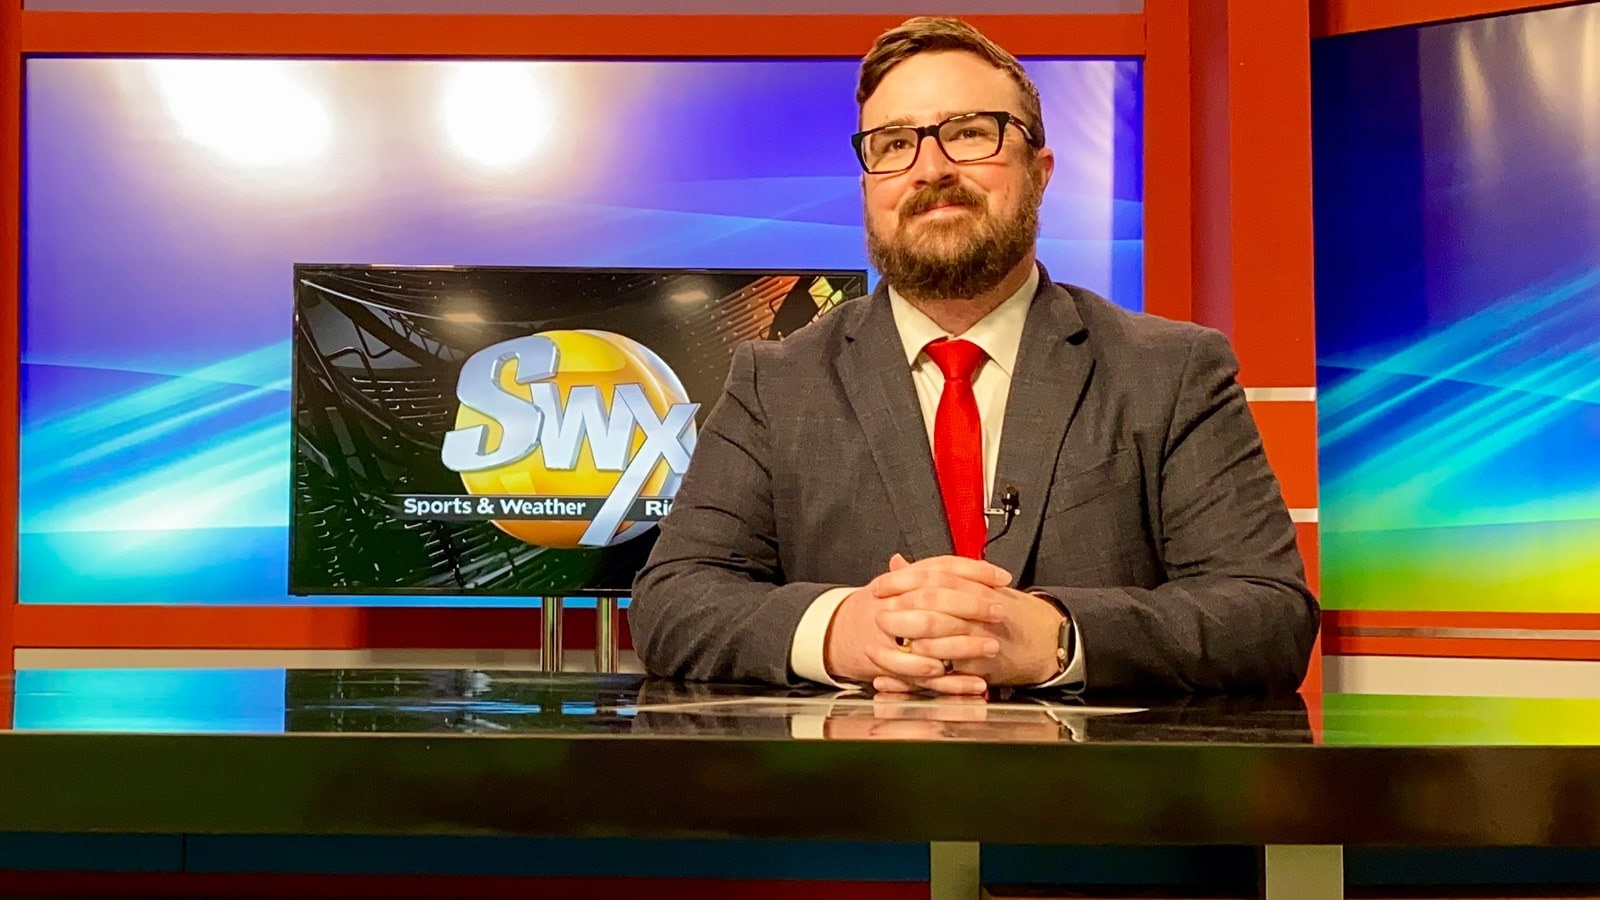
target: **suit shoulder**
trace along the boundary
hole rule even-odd
[[[758,363],[761,367],[803,365],[829,361],[836,357],[838,349],[844,342],[844,337],[863,315],[872,299],[870,295],[847,301],[823,316],[799,329],[781,340],[757,340],[748,343]]]
[[[1169,319],[1152,314],[1128,310],[1087,289],[1071,285],[1060,285],[1070,294],[1093,341],[1105,350],[1115,354],[1125,352],[1163,360],[1172,359],[1180,366],[1194,350],[1196,344],[1227,346],[1227,338],[1218,330],[1190,322]]]

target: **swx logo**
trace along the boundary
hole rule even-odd
[[[445,435],[441,451],[442,464],[459,474],[468,493],[479,496],[478,512],[543,513],[537,518],[493,518],[498,528],[528,543],[551,548],[606,547],[647,532],[653,522],[630,520],[630,513],[657,519],[670,507],[696,444],[695,411],[680,380],[651,349],[615,333],[585,330],[545,332],[501,342],[475,353],[463,366],[458,380],[456,428]]]

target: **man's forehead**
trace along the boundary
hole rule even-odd
[[[862,123],[865,128],[889,124],[923,124],[961,113],[988,110],[1012,110],[1018,103],[1018,89],[1006,72],[971,54],[957,51],[920,54],[909,59],[889,71],[862,107]]]

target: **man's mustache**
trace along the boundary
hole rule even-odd
[[[902,217],[909,218],[942,206],[960,206],[976,208],[982,204],[982,198],[970,189],[959,185],[954,186],[932,187],[925,188],[910,196],[905,202],[902,208]]]

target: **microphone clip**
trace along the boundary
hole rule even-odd
[[[1008,484],[1003,489],[999,508],[986,508],[984,512],[985,516],[999,515],[1003,516],[1001,528],[987,543],[991,543],[1005,534],[1020,509],[1020,494],[1016,487]]]

